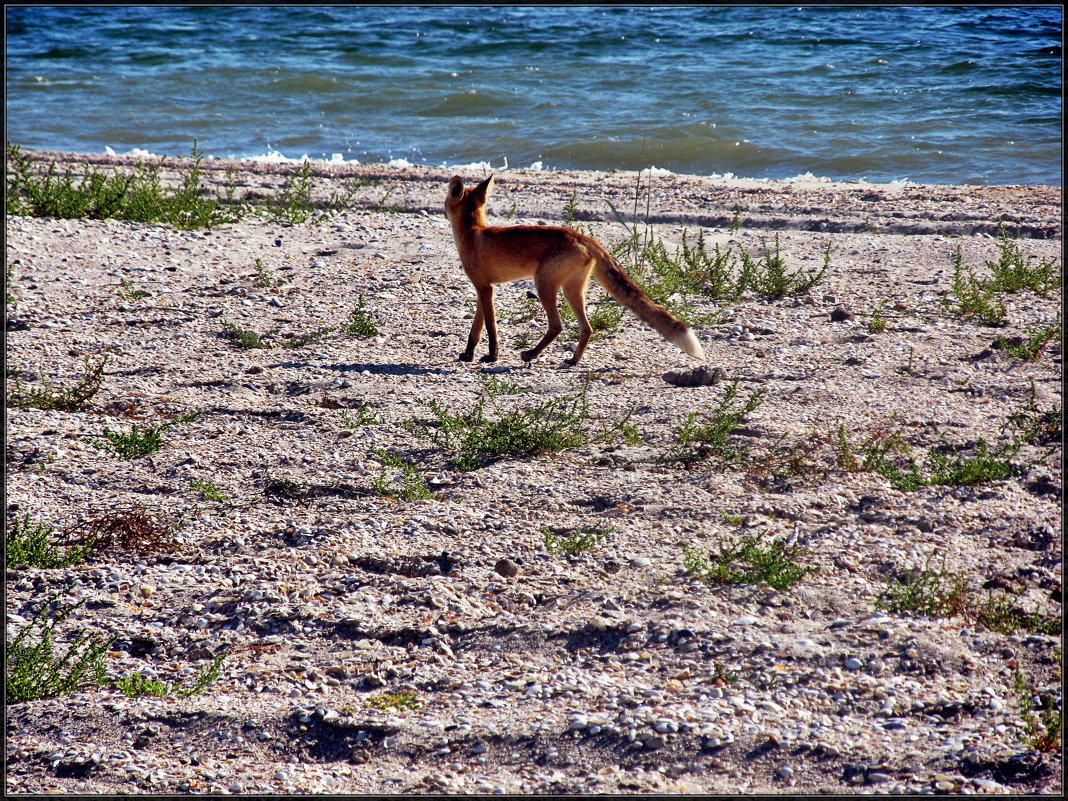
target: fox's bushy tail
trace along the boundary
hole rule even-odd
[[[704,355],[703,349],[693,332],[683,323],[674,317],[665,309],[650,299],[622,268],[606,249],[596,243],[597,247],[595,257],[594,277],[615,300],[630,310],[643,321],[652,327],[670,342],[692,357],[703,360]]]

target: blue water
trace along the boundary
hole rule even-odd
[[[7,139],[26,148],[89,152],[144,150],[163,155],[189,155],[194,137],[208,155],[246,157],[276,152],[286,156],[383,162],[394,159],[432,165],[483,162],[555,169],[637,169],[652,165],[677,172],[783,178],[809,173],[837,179],[965,184],[1061,184],[1062,14],[1060,7],[962,8],[907,7],[831,8],[733,7],[715,8],[113,7],[7,8]]]

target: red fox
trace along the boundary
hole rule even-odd
[[[525,363],[534,360],[562,331],[557,297],[561,288],[578,321],[580,337],[572,357],[564,362],[564,366],[574,366],[581,360],[592,333],[584,305],[587,287],[591,273],[613,298],[690,356],[703,360],[703,349],[692,331],[646,295],[623,270],[606,249],[593,239],[569,228],[541,226],[487,226],[485,207],[493,182],[493,175],[473,188],[465,188],[461,177],[453,177],[449,183],[445,206],[464,270],[477,291],[477,308],[465,351],[458,357],[462,361],[472,361],[485,324],[490,348],[481,362],[495,362],[498,358],[498,342],[493,295],[494,285],[533,276],[537,294],[548,316],[548,330],[536,346],[519,354]]]

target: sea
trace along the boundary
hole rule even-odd
[[[106,6],[6,7],[6,140],[27,149],[188,156],[195,145],[208,156],[433,165],[487,164],[495,168],[668,170],[677,173],[782,179],[804,176],[875,182],[999,185],[1062,185],[1062,8],[1058,6],[806,6],[600,6]]]

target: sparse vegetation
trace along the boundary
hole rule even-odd
[[[997,261],[988,261],[987,265],[993,276],[990,285],[995,292],[1014,293],[1027,289],[1044,298],[1048,298],[1052,290],[1062,287],[1062,269],[1054,260],[1041,259],[1037,265],[1033,263],[1033,258],[1022,253],[1018,245],[1010,238],[1006,229],[1001,225],[999,232],[999,257]]]
[[[588,418],[588,379],[579,393],[554,399],[525,408],[503,409],[496,393],[486,385],[474,408],[466,414],[450,412],[434,400],[417,400],[421,405],[429,409],[436,419],[432,420],[413,418],[405,426],[411,433],[455,454],[451,463],[458,469],[465,471],[476,469],[489,461],[507,457],[529,458],[582,445],[589,441],[582,428]],[[488,416],[488,405],[497,416]]]
[[[873,312],[867,326],[868,332],[872,334],[885,333],[887,326],[886,319],[882,316],[884,304],[880,303]]]
[[[140,430],[135,422],[130,432],[126,433],[105,428],[104,435],[107,441],[85,437],[85,441],[122,459],[133,459],[153,453],[162,446],[162,433],[173,426],[195,421],[202,415],[199,411],[164,422],[158,426],[147,426]]]
[[[412,464],[405,459],[381,449],[372,449],[373,453],[380,458],[382,463],[380,475],[373,481],[373,490],[377,495],[409,501],[429,499],[434,497],[427,487],[425,481]],[[387,467],[393,468],[399,471],[399,477],[403,485],[399,490],[395,488],[395,482],[387,481]]]
[[[801,567],[795,560],[796,551],[773,541],[768,548],[761,548],[756,537],[746,537],[711,553],[707,558],[687,546],[683,547],[683,565],[690,576],[714,585],[765,584],[777,590],[785,590],[802,580],[806,575],[818,571],[818,566]]]
[[[134,673],[120,678],[115,682],[115,686],[126,695],[132,697],[146,696],[161,697],[173,696],[182,697],[188,697],[199,694],[211,684],[215,682],[221,673],[221,667],[226,653],[216,655],[210,665],[203,666],[190,687],[182,688],[177,685],[152,679],[142,673]]]
[[[212,480],[202,480],[194,478],[190,483],[191,487],[200,493],[203,500],[215,502],[224,503],[229,501],[229,497],[223,494],[216,486]]]
[[[359,406],[354,409],[357,415],[355,420],[348,414],[348,410],[342,410],[341,415],[342,422],[349,428],[353,429],[367,425],[375,425],[384,423],[382,418],[371,411],[371,408],[367,402],[362,402]]]
[[[992,276],[988,279],[977,278],[972,268],[964,266],[961,251],[958,246],[954,259],[954,269],[950,295],[957,302],[953,312],[960,318],[983,326],[1000,327],[1007,323],[1007,311],[1001,295],[1029,290],[1046,299],[1052,290],[1060,288],[1062,284],[1061,267],[1052,260],[1043,259],[1033,265],[1033,257],[1025,256],[1003,227],[999,231],[999,258],[995,261],[985,263]]]
[[[191,163],[180,173],[177,187],[163,188],[161,174],[166,158],[152,165],[141,163],[133,171],[124,171],[117,167],[107,174],[88,165],[79,168],[79,175],[70,165],[61,175],[54,161],[45,169],[30,155],[23,153],[18,145],[7,143],[7,199],[8,213],[25,216],[77,219],[81,218],[100,219],[112,218],[140,222],[163,222],[181,229],[201,228],[230,216],[218,197],[208,198],[201,183],[203,155],[194,139]]]
[[[278,286],[280,282],[271,279],[261,258],[257,257],[254,262],[254,268],[256,276],[256,285],[264,288],[274,288]]]
[[[134,289],[131,285],[125,278],[120,278],[120,285],[119,296],[124,300],[138,300],[151,295],[147,291],[139,289]]]
[[[365,309],[364,298],[361,293],[357,304],[341,328],[342,333],[352,336],[357,336],[365,339],[377,336],[379,332],[377,324]]]
[[[312,343],[321,341],[322,339],[335,331],[335,327],[321,327],[312,331],[295,336],[290,339],[283,341],[282,346],[287,349],[296,349]]]
[[[271,221],[298,225],[308,221],[314,209],[311,199],[311,163],[305,159],[297,170],[288,178],[279,192],[265,201],[263,211]]]
[[[1028,330],[1024,337],[1007,338],[998,336],[995,346],[1000,348],[1010,355],[1025,361],[1036,361],[1048,342],[1054,339],[1060,340],[1062,327],[1058,320],[1058,323],[1044,328]]]
[[[1062,417],[1062,409],[1055,406],[1042,410],[1037,407],[1037,390],[1032,379],[1030,395],[1026,406],[1023,410],[1009,414],[1002,428],[1002,433],[1011,433],[1014,442],[1043,446],[1050,446],[1061,442],[1063,438]]]
[[[838,464],[850,472],[874,472],[883,476],[896,488],[911,492],[928,485],[968,486],[1005,479],[1019,470],[1012,460],[1020,448],[1020,440],[1011,440],[992,447],[982,438],[966,446],[953,445],[943,440],[927,449],[924,461],[927,471],[926,476],[921,472],[916,460],[911,457],[912,447],[898,432],[880,428],[869,435],[858,448],[849,443],[844,426],[839,426],[835,441]],[[898,458],[894,458],[889,454],[897,454]]]
[[[1045,753],[1055,753],[1061,751],[1062,735],[1062,710],[1058,708],[1052,693],[1045,694],[1045,702],[1036,714],[1033,698],[1035,694],[1018,666],[1013,673],[1014,688],[1020,707],[1021,714],[1028,733],[1020,736],[1023,742],[1035,750]]]
[[[926,561],[922,570],[905,570],[891,577],[876,603],[879,607],[896,614],[911,613],[933,618],[959,617],[979,624],[990,630],[1005,634],[1021,632],[1055,634],[1061,631],[1060,620],[1021,610],[1015,604],[1016,599],[992,593],[981,599],[977,598],[964,572],[946,570],[944,555],[939,569],[931,568],[932,555]]]
[[[591,526],[586,526],[576,529],[553,530],[547,527],[542,527],[544,546],[547,552],[553,555],[588,552],[596,550],[607,535],[613,531],[613,527],[598,522]]]
[[[400,711],[412,709],[417,709],[422,706],[422,701],[413,693],[409,691],[401,691],[393,693],[383,693],[369,697],[364,703],[364,707],[381,710],[395,710]]]
[[[232,342],[236,347],[244,349],[262,349],[266,347],[261,338],[257,333],[251,330],[244,329],[228,321],[223,321],[224,336]]]
[[[67,567],[83,563],[92,547],[91,543],[83,546],[72,546],[62,549],[54,540],[55,530],[53,526],[37,521],[31,524],[29,512],[21,519],[14,515],[8,522],[5,540],[6,565],[9,569],[20,566],[26,566],[44,569]]]
[[[101,515],[83,520],[69,529],[67,534],[71,541],[98,553],[117,548],[142,553],[172,553],[178,549],[173,537],[174,523],[140,505],[135,505],[130,508],[112,511]]]
[[[762,389],[755,390],[739,408],[731,408],[738,393],[738,382],[736,379],[726,390],[722,399],[716,406],[708,407],[705,413],[691,411],[684,423],[675,430],[676,444],[668,457],[686,463],[693,463],[713,455],[731,460],[745,455],[746,449],[732,446],[729,439],[731,434],[762,401],[764,393]]]
[[[87,356],[85,363],[85,377],[74,385],[65,389],[57,389],[47,381],[43,381],[40,388],[28,389],[16,378],[10,392],[7,393],[6,404],[8,408],[32,408],[45,410],[76,411],[84,407],[99,390],[103,381],[104,369],[109,357],[105,355],[94,365]]]
[[[110,643],[102,637],[80,629],[60,658],[55,652],[55,634],[57,625],[74,613],[85,601],[66,604],[60,603],[55,596],[43,602],[33,617],[7,645],[6,654],[5,696],[7,705],[71,694],[87,683],[102,684],[105,678],[104,656]]]

